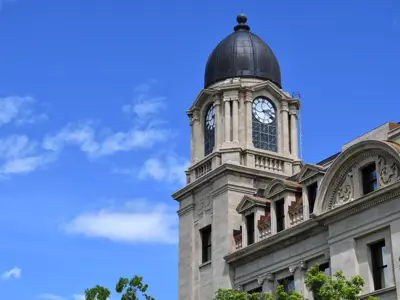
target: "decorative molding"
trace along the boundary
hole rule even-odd
[[[305,270],[307,269],[307,263],[304,261],[300,261],[299,263],[295,265],[289,266],[289,272],[293,274],[296,270],[296,269]]]
[[[354,200],[349,204],[345,206],[340,207],[335,210],[328,211],[321,215],[316,217],[327,226],[332,223],[336,222],[355,214],[359,213],[364,210],[377,205],[384,202],[389,201],[396,197],[400,196],[400,181],[393,184],[371,193]]]
[[[329,249],[325,251],[324,254],[324,258],[326,259],[330,259],[330,250]]]
[[[348,173],[344,180],[344,181],[339,189],[337,190],[336,195],[336,200],[332,203],[331,208],[332,209],[345,204],[353,200],[354,198],[354,190],[353,175],[352,173]]]
[[[378,161],[378,172],[380,181],[380,185],[385,186],[391,184],[400,179],[399,174],[399,167],[397,163],[391,158],[386,158],[382,156],[379,156]]]
[[[399,154],[400,150],[398,144],[382,141],[369,140],[360,142],[348,148],[337,157],[327,171],[320,185],[320,192],[317,200],[316,213],[318,215],[325,213],[333,208],[332,206],[335,202],[338,190],[340,189],[346,177],[353,167],[369,158],[369,157],[374,156],[378,159],[381,155],[386,161],[392,160],[400,166],[400,158]],[[378,181],[380,176],[377,171]]]
[[[241,285],[236,285],[235,288],[236,291],[241,292],[243,291],[243,286]]]
[[[212,196],[210,195],[208,195],[198,200],[198,205],[196,205],[196,210],[198,215],[201,216],[205,213],[209,213],[212,212],[213,204]]]
[[[268,276],[265,275],[257,277],[257,281],[260,286],[262,286],[264,282],[267,278],[267,277]]]
[[[266,279],[271,282],[272,282],[276,279],[275,278],[274,274],[270,273],[268,273]]]
[[[194,204],[189,204],[189,205],[182,208],[177,211],[178,216],[180,217],[188,213],[189,212],[194,210],[195,206]]]

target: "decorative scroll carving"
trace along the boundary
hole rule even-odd
[[[198,201],[197,210],[198,216],[203,215],[203,213],[211,212],[212,210],[212,199],[211,195],[209,195],[203,198]]]
[[[243,291],[243,286],[241,285],[236,285],[235,288],[236,291],[241,292]]]
[[[270,273],[268,273],[266,279],[271,282],[273,282],[275,278],[274,274]]]
[[[260,286],[262,286],[264,282],[267,278],[267,276],[265,275],[263,276],[259,276],[257,279],[257,281]]]
[[[337,207],[345,204],[353,200],[353,190],[354,190],[353,186],[353,182],[352,173],[348,173],[344,181],[341,186],[337,191],[336,196],[336,201],[333,203],[332,208],[336,208]]]
[[[378,172],[381,186],[386,186],[390,184],[391,184],[399,179],[399,171],[398,166],[394,160],[390,158],[384,158],[383,156],[379,156],[378,163]]]
[[[289,271],[290,273],[294,273],[298,267],[301,270],[306,270],[307,268],[307,263],[305,261],[301,261],[296,265],[289,266]]]

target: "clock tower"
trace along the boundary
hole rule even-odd
[[[187,185],[172,195],[179,204],[179,300],[212,300],[218,288],[232,288],[230,267],[223,258],[235,249],[234,233],[243,230],[242,216],[235,210],[243,196],[261,194],[266,183],[274,179],[286,179],[299,172],[302,165],[298,153],[298,125],[297,114],[301,103],[282,90],[279,63],[270,47],[259,37],[251,32],[245,15],[241,14],[237,18],[238,24],[234,27],[234,31],[218,44],[209,57],[206,65],[204,86],[188,111],[191,129],[191,141],[190,165],[186,171]]]

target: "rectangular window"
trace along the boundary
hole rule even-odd
[[[328,261],[327,263],[326,263],[319,265],[319,270],[325,274],[325,275],[330,276],[331,276],[330,269],[330,265]]]
[[[254,243],[255,238],[254,213],[251,214],[247,216],[246,217],[247,234],[248,244],[249,245],[250,245]]]
[[[372,266],[372,272],[374,284],[374,289],[377,290],[382,289],[388,286],[388,270],[386,258],[386,250],[385,241],[384,240],[370,245],[370,249]]]
[[[278,284],[283,286],[285,292],[290,293],[290,292],[295,290],[294,277],[295,276],[291,276],[278,280]]]
[[[256,288],[255,288],[251,290],[247,291],[247,294],[262,293],[262,287],[258,287]]]
[[[315,202],[317,193],[318,186],[317,182],[315,182],[307,187],[308,200],[309,206],[309,214],[313,213],[314,209]]]
[[[377,190],[377,183],[376,168],[375,163],[373,163],[362,169],[362,175],[363,193],[364,195],[368,194],[376,190]]]
[[[208,226],[200,230],[201,235],[202,247],[202,263],[204,263],[210,261],[211,261],[211,226]]]
[[[330,276],[331,276],[330,267],[330,266],[329,262],[325,263],[319,265],[319,270],[325,274],[325,275]],[[315,294],[315,292],[313,292],[313,294],[314,300],[321,300],[321,297]]]
[[[276,212],[277,228],[277,232],[279,232],[285,229],[285,220],[284,203],[284,199],[282,199],[280,200],[275,202]]]

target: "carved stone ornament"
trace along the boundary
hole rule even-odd
[[[300,261],[299,266],[300,269],[305,270],[307,269],[307,263],[304,261]]]
[[[236,285],[235,288],[236,291],[241,292],[243,291],[243,286],[241,285]]]
[[[268,273],[266,279],[269,281],[274,281],[275,277],[274,274],[270,273]]]
[[[211,195],[209,195],[203,198],[198,201],[197,210],[198,215],[202,215],[204,213],[213,211],[212,210],[212,199]]]
[[[296,265],[289,266],[289,271],[290,273],[294,273],[296,270],[298,268],[302,270],[306,270],[307,268],[307,263],[305,261],[301,261]]]
[[[336,194],[336,198],[334,204],[333,202],[332,208],[336,208],[337,207],[345,204],[352,201],[353,199],[353,190],[354,192],[352,173],[348,173],[344,181],[338,190]]]
[[[330,259],[330,251],[328,250],[327,249],[324,253],[324,258],[326,259]]]
[[[386,186],[393,183],[399,179],[399,170],[398,166],[394,160],[390,158],[385,158],[381,156],[379,156],[378,163],[378,172],[381,186]]]
[[[263,275],[265,276],[259,276],[257,279],[257,281],[260,286],[263,285],[264,281],[265,281],[266,278],[267,280],[267,276]]]

